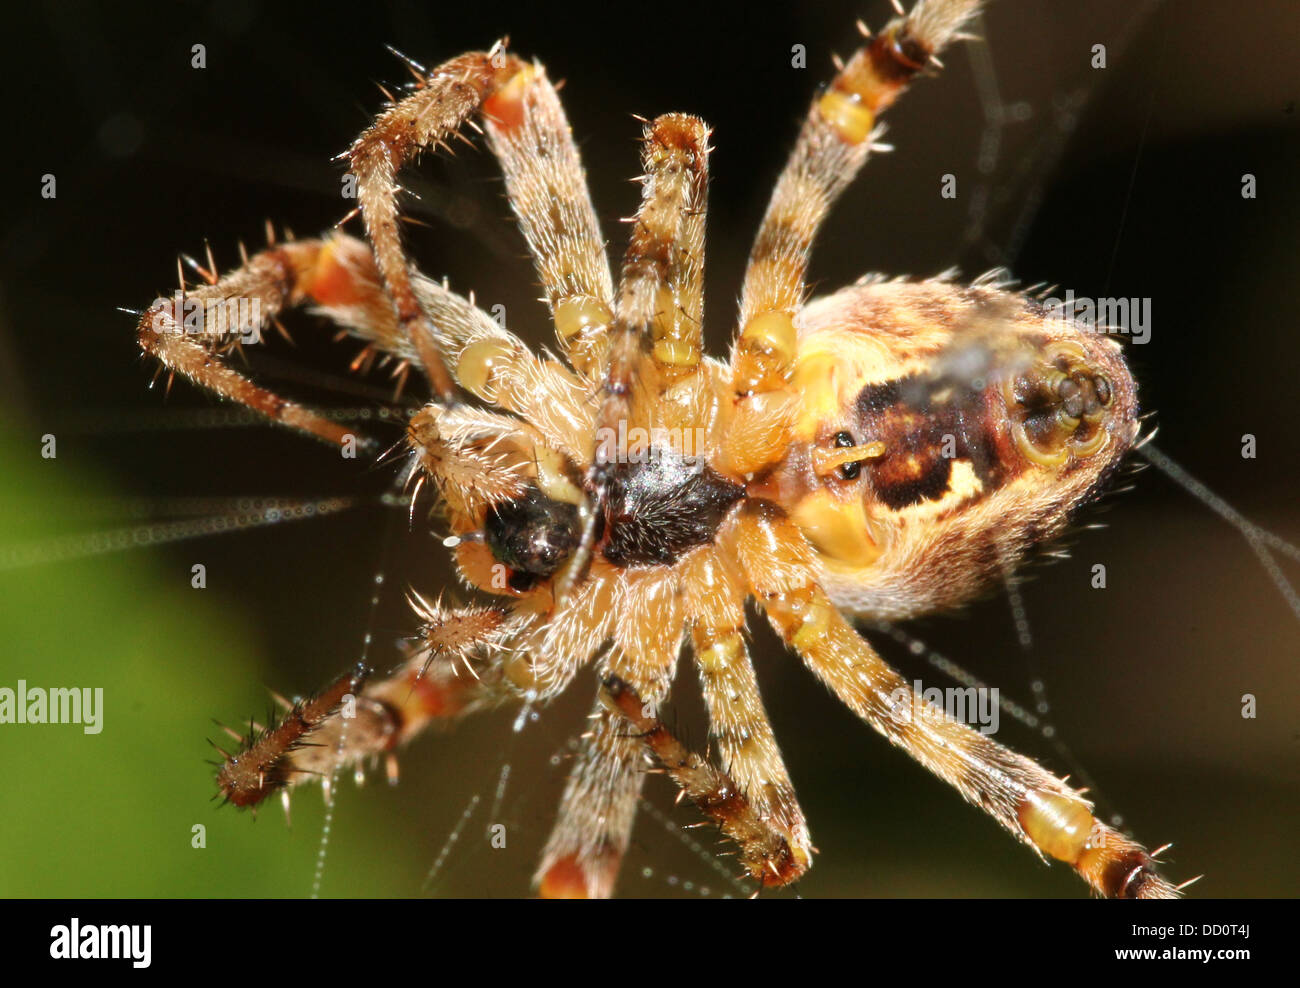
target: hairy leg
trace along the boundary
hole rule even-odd
[[[583,347],[606,328],[613,289],[600,233],[585,185],[585,178],[558,97],[539,66],[531,65],[498,47],[489,52],[466,53],[443,64],[421,79],[416,91],[389,106],[353,144],[348,154],[352,173],[356,176],[360,210],[385,285],[395,307],[402,332],[422,356],[436,394],[445,405],[455,401],[454,383],[440,359],[435,334],[420,306],[398,227],[397,174],[421,150],[444,145],[477,115],[484,119],[491,147],[501,161],[508,191],[543,282],[564,347],[576,337]]]
[[[877,654],[831,603],[816,582],[811,550],[796,526],[771,504],[757,501],[743,510],[735,542],[737,557],[758,600],[778,633],[797,651],[807,666],[858,716],[1038,852],[1066,862],[1097,891],[1109,897],[1173,897],[1177,892],[1156,870],[1153,858],[1144,848],[1097,820],[1080,794],[1033,761],[1010,750],[933,707],[919,705],[906,681]]]
[[[544,849],[534,881],[540,898],[610,898],[629,841],[644,778],[637,747],[627,741],[623,720],[598,698],[590,718],[591,727],[581,740],[569,773],[556,820]]]
[[[813,850],[808,829],[764,706],[743,638],[743,626],[714,625],[696,625],[692,635],[694,652],[710,722],[710,732],[717,745],[724,773],[733,780],[765,830],[780,836],[789,858],[781,867],[764,866],[764,884],[774,884],[771,879],[779,875],[781,884],[797,879],[811,864]]]
[[[505,666],[508,655],[500,650],[525,621],[501,607],[446,608],[417,597],[412,600],[423,623],[419,642],[406,662],[390,677],[368,684],[369,671],[361,667],[340,677],[315,696],[292,704],[277,696],[284,713],[265,728],[252,722],[246,735],[224,728],[240,745],[233,755],[217,749],[223,757],[217,776],[219,796],[240,807],[255,807],[278,790],[287,798],[290,789],[313,779],[323,780],[382,755],[387,756],[389,777],[396,778],[394,750],[433,724],[521,697],[512,687]]]
[[[778,181],[752,249],[742,289],[738,337],[731,354],[732,388],[742,399],[732,426],[734,437],[729,445],[751,451],[739,464],[747,474],[780,455],[785,447],[785,429],[791,409],[781,393],[789,383],[796,347],[795,315],[806,300],[808,260],[815,237],[837,198],[865,163],[879,133],[876,118],[894,102],[918,72],[927,67],[954,38],[980,5],[980,0],[919,0],[908,14],[893,19],[843,64],[827,88],[814,99],[796,144]]]
[[[612,321],[613,283],[604,241],[586,183],[585,174],[559,95],[537,64],[521,67],[484,106],[484,123],[490,147],[501,163],[509,199],[528,245],[551,313],[561,350],[577,370],[594,378],[597,374],[607,345],[605,335]]]
[[[624,259],[597,428],[616,431],[619,422],[630,423],[636,403],[635,390],[657,389],[663,371],[678,375],[693,370],[700,362],[702,323],[702,244],[707,172],[707,127],[697,118],[675,113],[657,118],[643,133],[643,192]],[[597,462],[611,462],[615,451],[597,445]]]
[[[680,566],[684,618],[691,630],[692,648],[709,717],[710,730],[721,756],[721,765],[768,827],[784,835],[800,874],[811,864],[812,847],[807,825],[766,713],[744,640],[746,588],[742,585],[730,549],[729,523],[719,532],[718,545],[698,548]]]
[[[554,827],[545,847],[535,881],[542,897],[609,897],[629,840],[644,779],[644,747],[630,734],[621,716],[609,708],[598,693],[592,716],[592,726],[584,736],[568,778]],[[546,646],[554,656],[589,654],[608,637],[612,647],[599,663],[601,681],[613,676],[627,683],[649,706],[658,707],[666,699],[675,671],[682,630],[675,575],[651,569],[638,574],[625,570],[618,579],[636,584],[621,583],[614,602],[597,592],[610,581],[598,571],[574,591],[562,608],[560,618],[580,601],[592,600],[591,617],[573,623],[569,632],[560,627],[547,628]],[[618,622],[608,619],[617,612]]]
[[[273,420],[335,443],[352,432],[257,385],[227,361],[227,353],[237,346],[260,340],[267,326],[291,307],[302,306],[342,327],[342,332],[364,341],[365,347],[351,363],[354,371],[370,366],[376,355],[397,361],[393,374],[404,379],[409,367],[423,368],[422,358],[403,333],[384,289],[371,251],[364,241],[342,234],[270,246],[220,278],[203,268],[211,283],[187,289],[183,295],[158,300],[143,314],[138,327],[139,344],[171,371],[187,377],[203,388],[246,405]],[[593,388],[554,359],[538,357],[473,302],[418,274],[412,282],[422,307],[433,322],[438,345],[449,358],[459,383],[472,393],[533,423],[549,442],[583,463],[594,411]]]
[[[674,380],[699,366],[702,349],[704,243],[708,176],[708,129],[700,118],[682,114],[670,114],[658,117],[646,127],[643,137],[643,197],[633,228],[624,265],[618,301],[618,329],[636,336],[638,345],[647,348],[663,379]]]
[[[137,329],[138,344],[170,372],[184,376],[203,389],[246,406],[273,421],[340,446],[356,432],[256,384],[246,374],[228,364],[227,354],[240,346],[260,341],[266,327],[281,313],[296,306],[309,305],[381,348],[402,355],[391,343],[391,309],[376,282],[366,247],[352,238],[327,238],[272,244],[220,278],[214,270],[202,270],[209,283],[187,289],[170,298],[158,298],[141,316]]]
[[[612,675],[603,682],[602,699],[623,720],[646,751],[679,788],[680,797],[688,798],[737,846],[740,860],[747,874],[762,887],[778,887],[796,880],[806,871],[809,859],[807,851],[793,845],[790,831],[768,816],[754,798],[754,790],[747,789],[727,771],[717,769],[706,760],[688,749],[628,684]]]

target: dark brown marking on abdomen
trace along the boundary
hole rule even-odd
[[[999,423],[1004,410],[994,387],[975,388],[970,382],[950,376],[932,377],[919,374],[864,387],[856,401],[861,442],[880,441],[886,446],[884,455],[868,464],[867,473],[879,500],[894,509],[942,498],[949,489],[954,459],[969,460],[986,493],[1007,481],[1005,429]]]

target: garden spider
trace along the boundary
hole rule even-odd
[[[792,883],[809,868],[814,848],[746,656],[744,603],[752,598],[808,667],[853,711],[1036,851],[1068,863],[1099,893],[1130,898],[1175,895],[1145,849],[1095,818],[1081,794],[1047,771],[939,710],[913,704],[909,688],[844,615],[896,620],[959,605],[1015,565],[1035,543],[1060,535],[1074,510],[1097,494],[1138,440],[1136,388],[1114,341],[1074,325],[993,274],[971,283],[869,279],[809,303],[805,273],[811,245],[828,209],[879,143],[878,117],[963,29],[980,0],[921,0],[859,48],[815,100],[756,237],[742,289],[737,337],[726,363],[702,355],[703,249],[709,130],[697,117],[669,113],[644,126],[642,196],[616,290],[570,129],[545,71],[497,46],[415,73],[413,91],[388,107],[347,152],[367,240],[342,235],[270,245],[225,276],[195,264],[207,283],[181,298],[159,299],[139,320],[139,343],[170,372],[347,451],[366,441],[348,428],[253,383],[226,356],[284,309],[305,303],[366,343],[358,367],[377,357],[426,376],[436,398],[408,423],[414,491],[430,480],[445,510],[457,567],[466,583],[497,596],[490,606],[450,607],[411,595],[423,629],[403,669],[376,684],[360,666],[264,729],[254,725],[217,771],[220,794],[240,807],[395,749],[431,723],[502,703],[553,699],[592,661],[600,678],[590,731],[583,736],[535,881],[543,897],[611,895],[628,840],[649,756],[738,845],[741,864],[760,888]],[[466,299],[412,271],[399,238],[396,174],[422,150],[443,145],[467,126],[485,130],[545,291],[563,358],[536,354]],[[722,769],[683,747],[660,718],[684,636],[690,639]]]

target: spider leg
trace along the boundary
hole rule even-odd
[[[795,316],[807,296],[806,276],[812,244],[831,207],[865,163],[879,134],[876,118],[896,100],[916,74],[927,67],[977,11],[981,0],[919,0],[908,14],[894,18],[844,63],[827,88],[814,99],[794,148],[778,180],[751,251],[743,285],[738,324],[739,334],[731,354],[732,387],[741,399],[730,446],[752,450],[742,464],[747,473],[778,457],[785,446],[785,424],[792,409],[780,394],[789,383],[796,346]]]
[[[423,367],[423,359],[402,331],[384,290],[370,249],[364,241],[338,233],[325,237],[270,246],[220,278],[204,269],[211,282],[156,301],[140,318],[137,333],[141,347],[169,369],[222,396],[236,400],[275,421],[337,444],[353,432],[257,385],[226,361],[225,350],[260,340],[265,327],[292,306],[306,306],[367,344],[353,362],[353,370],[368,366],[376,351],[397,359],[394,376],[403,375],[409,366]],[[585,463],[585,444],[591,432],[589,386],[556,360],[536,357],[516,338],[470,301],[444,287],[417,275],[413,284],[424,311],[435,321],[438,346],[451,357],[458,380],[467,390],[534,423],[549,442]]]
[[[172,373],[180,374],[206,390],[242,404],[274,421],[339,446],[356,437],[356,431],[260,386],[228,363],[224,351],[260,340],[264,327],[285,309],[308,303],[382,346],[386,343],[384,319],[390,309],[373,279],[368,280],[364,268],[369,255],[363,244],[351,238],[310,239],[270,246],[222,277],[205,270],[209,283],[182,290],[171,298],[159,298],[141,315],[136,336],[143,351],[157,358]]]
[[[520,67],[485,105],[483,115],[489,146],[501,163],[509,199],[529,248],[551,313],[561,350],[577,370],[594,378],[598,374],[606,347],[605,335],[613,319],[613,282],[604,241],[587,186],[585,174],[560,97],[537,63]]]
[[[313,698],[292,704],[277,697],[287,713],[277,722],[243,736],[227,729],[241,744],[235,755],[225,754],[217,776],[219,796],[240,807],[255,807],[276,791],[285,792],[307,781],[329,777],[382,755],[387,756],[389,779],[396,779],[395,751],[429,726],[520,698],[504,671],[510,654],[501,649],[528,619],[501,607],[446,608],[417,597],[412,601],[424,622],[418,646],[391,677],[363,686],[368,672],[361,669],[345,674]]]
[[[550,446],[562,450],[580,466],[588,463],[595,410],[591,385],[555,359],[534,355],[522,340],[499,325],[497,321],[463,297],[427,279],[417,278],[415,287],[423,308],[433,323],[436,343],[449,362],[458,383],[477,398],[513,413],[536,428]]]
[[[789,832],[763,812],[747,790],[726,771],[717,769],[706,760],[688,749],[647,706],[631,687],[612,675],[603,682],[602,698],[634,731],[648,752],[678,786],[682,796],[690,798],[704,815],[717,825],[724,835],[738,845],[741,860],[748,874],[763,887],[778,887],[794,881],[806,871],[809,861],[807,849],[800,853]]]
[[[631,833],[644,777],[644,746],[630,734],[622,716],[609,708],[598,692],[590,730],[584,734],[564,790],[559,810],[534,880],[542,898],[609,897]],[[648,706],[658,706],[666,698],[675,670],[683,629],[675,577],[670,573],[647,569],[640,572],[624,571],[613,607],[599,590],[614,581],[598,572],[574,590],[546,633],[546,643],[538,652],[563,655],[588,655],[607,638],[613,642],[599,666],[601,680],[613,676],[629,684]],[[565,612],[590,598],[587,619],[565,620]],[[547,688],[550,695],[564,687],[577,669],[570,663],[558,683]]]
[[[634,403],[644,407],[650,403],[635,401],[635,390],[655,387],[661,373],[676,377],[698,368],[701,354],[704,211],[707,182],[708,130],[700,119],[678,113],[658,117],[644,130],[642,160],[644,172],[642,198],[625,254],[597,424],[597,465],[611,462],[617,451],[598,441],[603,429],[616,432],[620,422],[630,429]]]
[[[780,882],[770,880],[779,873],[760,869],[763,884],[785,884],[801,876],[811,864],[813,848],[806,823],[764,706],[743,638],[743,623],[730,626],[697,625],[692,631],[693,647],[710,722],[710,731],[717,744],[724,773],[732,780],[765,832],[780,835],[780,843],[788,850],[789,862],[779,870]]]
[[[397,174],[419,151],[444,144],[479,114],[484,120],[490,146],[502,164],[508,193],[533,254],[565,349],[576,336],[578,352],[605,331],[613,292],[607,260],[575,146],[554,89],[539,66],[527,63],[497,46],[490,52],[469,53],[445,62],[422,79],[417,90],[389,106],[354,143],[348,153],[362,216],[384,283],[393,302],[402,331],[420,353],[436,394],[445,405],[455,402],[454,381],[442,363],[434,333],[420,305],[398,228]]]
[[[1042,767],[933,707],[919,706],[908,685],[853,628],[817,584],[811,549],[796,526],[769,502],[751,502],[741,511],[735,541],[735,555],[770,623],[811,669],[854,713],[1038,852],[1066,862],[1099,893],[1110,897],[1151,898],[1176,896],[1176,889],[1157,872],[1152,856],[1141,846],[1097,820],[1081,795]]]
[[[702,119],[684,114],[666,114],[647,125],[643,135],[642,166],[643,199],[634,223],[619,286],[615,330],[627,350],[629,342],[648,350],[662,377],[671,382],[693,371],[700,363],[702,348],[704,246],[708,176],[708,130]],[[613,367],[609,368],[610,379],[617,375]]]
[[[812,846],[806,823],[765,710],[744,639],[746,590],[729,561],[730,524],[723,524],[716,546],[701,547],[680,564],[684,616],[691,630],[692,646],[713,737],[720,752],[722,768],[736,783],[767,828],[783,834],[801,874],[811,863]]]
[[[587,507],[581,541],[560,581],[559,596],[586,573],[595,539],[596,524],[603,510],[613,465],[631,451],[619,448],[617,437],[628,435],[634,427],[646,428],[662,424],[646,418],[659,406],[653,399],[669,384],[697,371],[702,351],[704,213],[707,185],[708,129],[700,119],[680,113],[660,116],[644,129],[642,160],[644,172],[642,198],[625,255],[598,410],[595,419],[595,447],[586,480],[592,503]]]
[[[627,847],[644,779],[640,764],[640,748],[628,736],[624,721],[598,698],[590,718],[591,727],[583,736],[569,772],[557,816],[533,880],[540,898],[610,898]]]

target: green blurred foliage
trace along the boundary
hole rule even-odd
[[[250,710],[266,708],[259,655],[216,592],[191,589],[188,571],[165,572],[161,555],[131,551],[0,571],[0,686],[103,688],[103,732],[88,736],[80,725],[0,725],[0,764],[5,774],[0,814],[0,897],[297,896],[309,893],[320,836],[320,799],[305,800],[305,817],[286,829],[276,806],[259,825],[229,807],[217,809],[207,759],[216,757],[202,736],[220,734],[211,721],[211,695],[246,690]],[[70,497],[93,498],[112,494],[102,482],[61,458],[41,459],[38,439],[0,431],[0,548],[51,538],[68,531],[55,509]],[[328,874],[364,872],[382,888],[399,862],[391,856],[360,862],[367,842],[361,839],[331,850]],[[192,847],[197,825],[206,827],[206,848]]]

